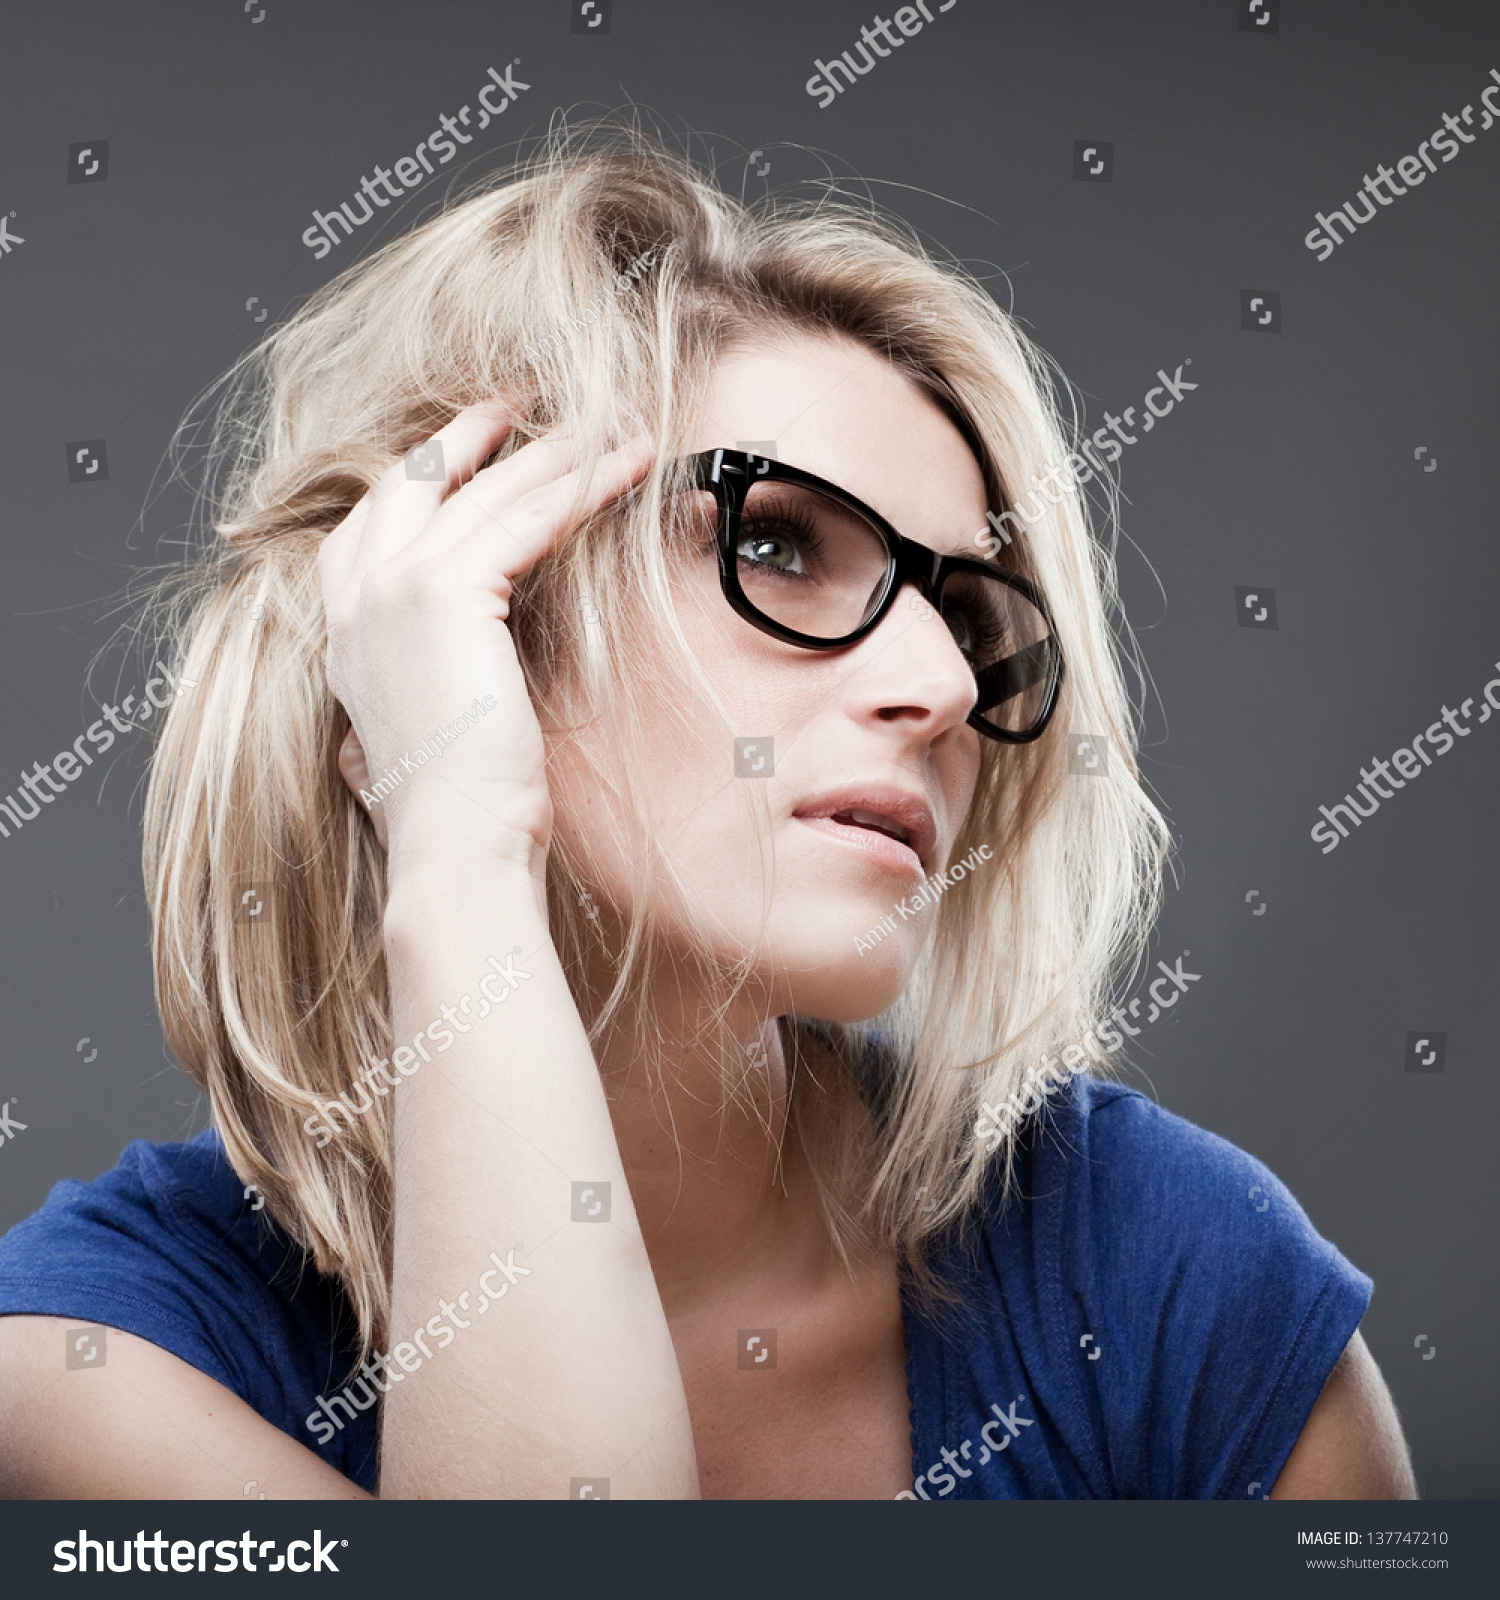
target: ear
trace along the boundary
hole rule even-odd
[[[389,848],[384,816],[377,803],[373,806],[361,799],[361,792],[371,788],[371,780],[365,753],[352,725],[340,746],[338,757],[338,767],[345,784],[364,806],[374,825],[378,840],[383,848]]]

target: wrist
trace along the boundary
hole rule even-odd
[[[400,877],[389,881],[382,918],[382,932],[387,958],[433,953],[435,939],[446,947],[455,937],[483,939],[491,934],[522,943],[528,951],[551,938],[544,883],[519,862],[503,860],[484,862],[431,856],[407,863]]]
[[[387,880],[391,887],[413,875],[426,877],[454,870],[469,874],[496,869],[509,873],[513,869],[544,884],[547,846],[539,841],[550,834],[550,816],[531,819],[531,826],[502,819],[485,807],[460,797],[456,802],[445,797],[439,801],[406,805],[386,817]]]

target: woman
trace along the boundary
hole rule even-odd
[[[1139,955],[1157,903],[1166,827],[1141,789],[1106,609],[1112,578],[1073,488],[1027,518],[1006,510],[1068,452],[1035,352],[977,285],[932,263],[894,228],[832,203],[754,217],[638,136],[562,141],[526,173],[473,195],[332,282],[250,359],[223,400],[217,536],[172,617],[186,678],[155,753],[145,836],[158,998],[173,1052],[209,1093],[214,1130],[187,1145],[135,1145],[95,1184],[65,1183],[0,1245],[0,1478],[9,1495],[735,1498],[1403,1497],[1415,1492],[1393,1406],[1357,1330],[1370,1289],[1258,1162],[1095,1073],[1047,1079],[1051,1058],[1102,1060],[1115,984]],[[1069,777],[1065,728],[1106,732],[1119,756],[1101,777]],[[64,1357],[83,1338],[103,1365]]]

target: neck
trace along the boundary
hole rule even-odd
[[[758,1015],[748,990],[718,1017],[720,998],[686,986],[683,966],[660,970],[611,1020],[595,1050],[630,1191],[668,1316],[690,1315],[696,1306],[718,1300],[726,1285],[790,1277],[820,1280],[836,1260],[820,1216],[814,1183],[790,1114],[794,1086],[776,1022]],[[599,1014],[612,964],[591,960],[586,986],[584,1018]],[[818,1092],[805,1081],[795,1092]]]

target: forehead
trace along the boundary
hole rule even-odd
[[[934,402],[913,381],[873,351],[840,336],[789,332],[729,349],[715,366],[702,412],[690,436],[688,450],[756,446],[784,462],[828,479],[876,509],[906,535],[946,553],[972,553],[972,533],[984,525],[986,506],[982,471],[962,436]]]

